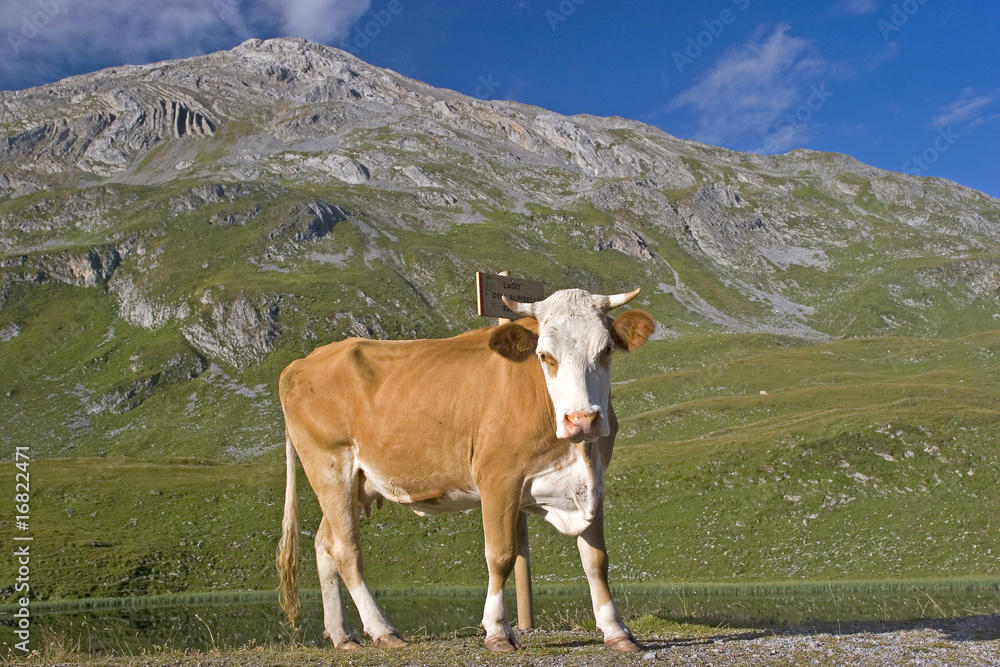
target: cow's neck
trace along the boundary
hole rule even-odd
[[[560,441],[565,447],[562,455],[525,479],[522,489],[521,505],[523,510],[542,517],[565,535],[580,535],[595,519],[599,501],[603,497],[604,471],[601,458],[596,452],[597,443],[571,443],[567,441]]]

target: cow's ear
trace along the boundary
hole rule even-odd
[[[520,362],[534,356],[538,337],[536,333],[517,323],[512,322],[500,326],[493,331],[489,340],[489,346],[491,350],[510,360]]]
[[[646,342],[655,329],[655,322],[649,314],[642,310],[632,309],[624,312],[611,323],[610,333],[617,348],[630,352],[636,350]]]

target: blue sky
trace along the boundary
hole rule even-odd
[[[823,3],[744,0],[613,2],[594,0],[504,0],[475,2],[403,0],[73,0],[6,0],[0,19],[0,89],[19,89],[110,66],[191,56],[232,47],[250,37],[301,36],[351,51],[366,61],[436,85],[481,98],[517,100],[566,114],[616,115],[648,123],[676,136],[745,151],[779,153],[798,147],[845,153],[882,169],[947,178],[1000,198],[1000,3],[931,0],[831,0]]]

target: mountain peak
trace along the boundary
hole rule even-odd
[[[247,415],[277,410],[264,379],[277,377],[281,362],[342,336],[408,338],[445,335],[478,326],[470,284],[474,272],[503,270],[545,282],[547,291],[574,286],[603,294],[643,286],[642,304],[658,321],[655,338],[733,331],[801,342],[874,335],[954,337],[993,328],[1000,313],[1000,202],[952,183],[876,170],[844,155],[797,150],[779,157],[740,153],[679,139],[635,120],[564,115],[516,102],[479,100],[374,67],[342,51],[296,38],[247,41],[234,49],[183,60],[105,70],[32,89],[0,94],[0,344],[10,365],[31,356],[30,382],[7,402],[36,423],[63,424],[36,438],[39,443],[86,441],[89,453],[101,451],[107,437],[127,438],[122,451],[143,451],[141,432],[121,437],[115,415],[127,411],[159,419],[145,401],[155,395],[171,406],[163,414],[187,414],[194,394]],[[256,433],[232,457],[270,447],[271,421],[260,417]]]
[[[562,115],[516,102],[480,100],[419,82],[368,64],[346,52],[296,37],[247,41],[233,49],[182,60],[104,70],[33,89],[0,94],[0,196],[8,200],[55,187],[84,191],[97,186],[174,187],[246,186],[333,189],[342,200],[355,200],[354,210],[368,210],[366,228],[442,230],[490,219],[498,210],[547,221],[538,211],[555,211],[551,220],[573,220],[584,212],[600,224],[590,230],[589,249],[618,251],[654,274],[693,317],[730,330],[771,330],[810,337],[843,334],[837,326],[819,325],[806,293],[789,295],[802,287],[779,277],[795,267],[832,271],[836,256],[890,227],[898,237],[919,228],[921,237],[912,242],[935,256],[986,246],[997,238],[996,200],[949,183],[877,170],[844,155],[797,150],[782,156],[748,155],[675,138],[653,127],[625,119]],[[661,235],[719,275],[723,285],[749,299],[753,316],[729,314],[691,289],[652,239]],[[0,241],[8,252],[23,253],[27,246],[10,236]],[[940,235],[932,247],[925,238],[930,229]],[[379,256],[371,247],[355,257]],[[312,200],[297,204],[321,208]]]

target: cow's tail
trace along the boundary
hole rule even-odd
[[[296,464],[297,456],[290,437],[286,432],[286,484],[284,510],[281,535],[276,556],[276,562],[279,578],[279,602],[293,630],[300,611],[297,576],[298,552],[297,503],[296,488]]]

